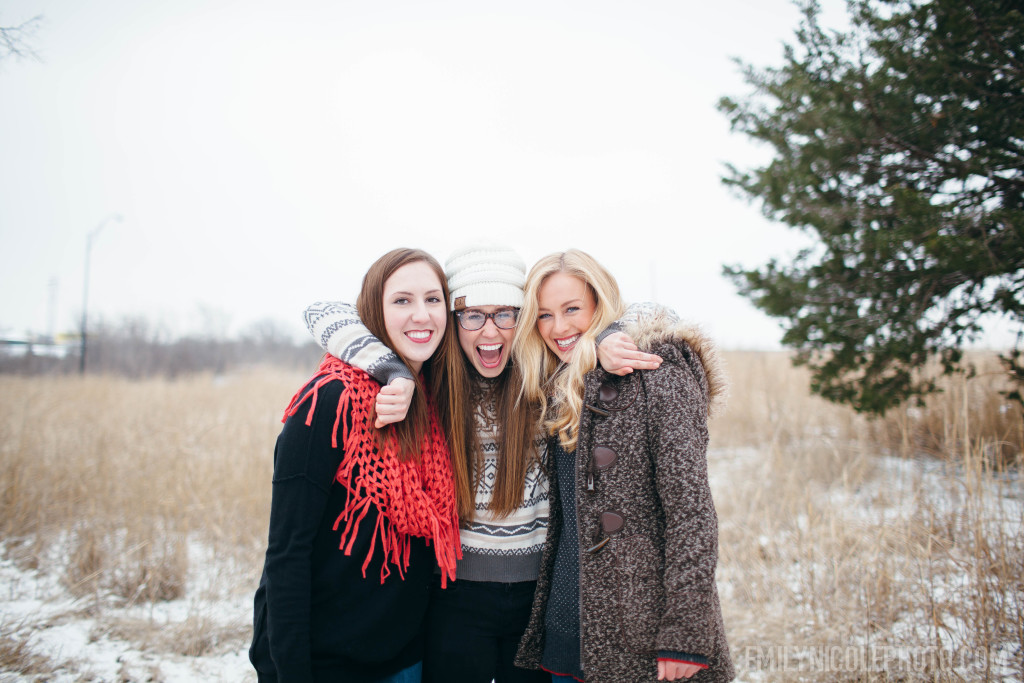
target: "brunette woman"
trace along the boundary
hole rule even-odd
[[[441,584],[453,578],[458,550],[457,510],[448,448],[433,400],[447,401],[443,369],[455,347],[447,325],[448,291],[441,265],[423,251],[397,248],[377,260],[366,273],[356,307],[367,327],[390,346],[413,378],[421,378],[425,390],[417,392],[406,419],[383,430],[374,430],[374,402],[379,386],[364,372],[328,356],[310,381],[292,397],[275,450],[268,547],[261,582],[254,599],[254,636],[249,655],[261,681],[349,681],[383,683],[418,682],[423,654],[423,625],[434,568],[439,567]]]
[[[721,393],[722,381],[711,343],[694,330],[656,315],[627,330],[640,348],[663,357],[661,368],[617,377],[598,366],[593,344],[598,332],[623,313],[618,287],[609,273],[587,254],[573,250],[540,259],[528,276],[521,322],[513,347],[525,380],[524,397],[539,405],[542,427],[549,436],[550,522],[532,615],[516,663],[552,672],[552,680],[619,683],[661,680],[728,681],[733,676],[716,586],[717,520],[706,473],[707,421],[709,409]]]

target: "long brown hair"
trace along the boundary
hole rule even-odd
[[[398,269],[411,263],[423,261],[436,273],[441,286],[447,310],[450,296],[444,271],[436,260],[426,252],[418,249],[400,248],[386,253],[372,264],[365,275],[356,305],[359,316],[369,331],[392,349],[396,348],[386,329],[383,308],[383,296],[385,283]],[[402,461],[418,457],[429,428],[429,409],[423,386],[419,378],[399,350],[394,351],[410,370],[417,385],[406,419],[390,425],[379,431],[378,438],[394,438],[397,444],[399,457]],[[452,363],[451,348],[459,348],[450,320],[436,351],[422,366],[422,374],[438,409],[439,418],[447,433],[451,431],[446,403],[445,368]]]
[[[492,497],[488,508],[494,517],[506,517],[522,505],[526,474],[538,459],[535,444],[537,433],[537,406],[520,399],[523,383],[523,377],[510,354],[506,368],[497,379],[494,388],[497,414],[499,458]],[[452,362],[448,380],[449,389],[448,414],[457,418],[453,420],[449,443],[452,455],[459,519],[463,524],[476,518],[475,497],[484,467],[483,451],[480,443],[474,405],[471,398],[476,395],[472,386],[475,370],[457,342],[456,317],[452,316],[448,326],[453,327],[454,352],[461,356],[461,362]]]

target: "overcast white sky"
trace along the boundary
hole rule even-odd
[[[2,0],[0,26],[44,16],[35,43],[42,61],[0,61],[0,334],[76,330],[81,312],[86,236],[113,213],[124,220],[107,222],[93,244],[89,299],[90,319],[140,314],[177,332],[241,330],[258,319],[275,319],[296,335],[304,334],[300,311],[319,299],[353,299],[365,269],[377,256],[396,246],[422,246],[443,261],[453,247],[476,238],[507,242],[531,262],[543,254],[575,246],[591,252],[617,276],[628,300],[656,299],[706,327],[726,348],[775,348],[779,326],[746,303],[720,274],[723,262],[753,265],[796,250],[801,236],[766,220],[720,184],[723,161],[751,165],[768,153],[730,131],[714,106],[719,96],[747,93],[731,56],[759,65],[778,64],[800,16],[788,0],[634,0],[297,1]],[[826,16],[842,22],[842,0],[825,0]]]

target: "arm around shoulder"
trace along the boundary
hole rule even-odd
[[[313,337],[324,350],[347,363],[365,371],[380,383],[385,386],[398,378],[413,379],[412,373],[392,350],[369,331],[362,322],[354,305],[341,302],[315,302],[304,311],[304,318],[307,328]]]

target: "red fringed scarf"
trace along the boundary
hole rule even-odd
[[[311,426],[320,387],[333,380],[341,380],[345,386],[337,407],[331,446],[338,448],[338,429],[342,428],[341,442],[344,454],[335,478],[348,492],[346,507],[333,525],[336,531],[343,522],[340,547],[349,556],[360,524],[373,504],[380,510],[369,552],[362,566],[364,579],[379,535],[385,555],[381,571],[381,584],[390,574],[388,562],[394,563],[403,579],[409,563],[412,536],[421,536],[432,542],[444,587],[448,578],[455,579],[456,558],[462,558],[453,477],[448,447],[432,405],[429,411],[429,431],[425,437],[419,461],[399,462],[393,440],[389,440],[381,452],[371,418],[373,405],[380,386],[364,372],[328,355],[311,379],[313,387],[300,389],[293,397],[282,421],[297,413],[301,404],[311,398],[305,424]],[[346,411],[351,413],[351,429],[344,418]]]

